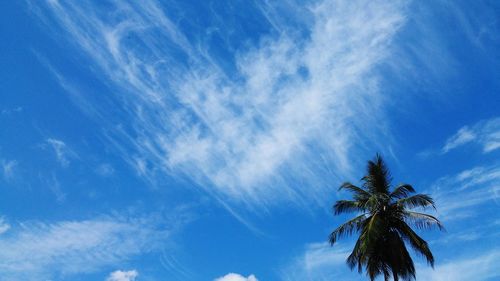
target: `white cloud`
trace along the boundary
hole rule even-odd
[[[4,217],[0,217],[0,235],[6,232],[11,228],[10,224],[9,224],[6,222]]]
[[[447,140],[445,145],[442,150],[444,154],[445,153],[452,149],[470,142],[476,139],[478,137],[477,136],[473,131],[466,127],[462,127],[454,136],[451,137]]]
[[[282,279],[288,281],[311,280],[317,281],[338,280],[357,280],[358,275],[357,272],[351,272],[346,264],[346,260],[351,251],[342,244],[337,244],[332,247],[327,243],[313,243],[305,246],[304,251],[300,254],[288,265],[282,269],[281,274]],[[359,280],[364,279],[360,277]]]
[[[459,129],[457,133],[449,138],[442,149],[442,153],[446,153],[452,150],[462,146],[466,144],[473,143],[477,145],[481,146],[484,153],[488,153],[500,148],[500,118],[495,118],[479,122],[471,127],[465,126]]]
[[[69,158],[73,158],[76,157],[76,153],[66,145],[66,143],[61,140],[60,140],[53,138],[48,138],[47,140],[46,138],[46,143],[52,148],[55,154],[57,160],[63,168],[69,166],[70,162]]]
[[[442,281],[453,280],[458,281],[478,280],[476,281],[496,280],[500,275],[499,267],[500,269],[500,252],[498,248],[490,252],[485,252],[470,256],[454,258],[436,266],[435,269],[422,265],[417,266],[417,280]]]
[[[258,280],[254,275],[250,275],[247,277],[245,277],[239,274],[234,273],[230,273],[222,277],[217,278],[213,281],[258,281]]]
[[[28,222],[15,226],[7,233],[1,236],[0,243],[0,271],[4,277],[19,280],[38,280],[42,278],[50,278],[59,274],[70,275],[94,272],[106,266],[114,266],[136,256],[156,249],[169,238],[173,226],[167,229],[159,227],[166,222],[157,217],[145,218],[128,218],[112,216],[80,221],[63,221],[54,223]]]
[[[2,159],[0,162],[2,167],[2,171],[4,179],[8,181],[14,177],[16,167],[18,166],[18,162],[15,160],[8,160]]]
[[[46,6],[37,2],[30,3],[45,21],[49,19],[65,30],[77,47],[82,49],[104,72],[104,80],[117,94],[118,110],[132,121],[131,126],[110,128],[109,140],[128,162],[138,169],[138,174],[154,182],[155,176],[184,174],[218,196],[258,204],[272,203],[277,199],[298,201],[323,198],[325,174],[329,177],[348,174],[354,162],[351,155],[375,143],[379,134],[386,136],[380,107],[385,99],[378,91],[375,68],[389,58],[391,40],[405,21],[404,4],[384,1],[333,1],[327,0],[308,8],[289,6],[311,18],[304,27],[308,34],[306,38],[296,37],[296,30],[283,27],[279,37],[263,37],[258,47],[234,55],[235,72],[229,75],[206,50],[208,46],[193,45],[178,29],[156,1],[143,1],[138,5],[124,1],[115,1],[119,15],[112,20],[100,16],[99,9],[86,2],[51,2]],[[91,112],[100,111],[101,121],[106,122],[116,117],[106,115],[106,110],[89,102],[80,104]],[[185,54],[191,62],[189,67],[178,60],[178,52]],[[357,141],[362,132],[363,140]]]
[[[455,175],[447,176],[438,179],[432,186],[430,192],[436,201],[438,212],[442,220],[449,221],[469,217],[476,216],[478,212],[485,210],[476,207],[482,205],[486,202],[492,202],[497,205],[500,204],[500,167],[497,165],[483,167],[477,167],[463,171]]]
[[[106,280],[107,281],[135,281],[138,275],[139,275],[137,271],[136,270],[124,271],[119,270],[112,272]]]

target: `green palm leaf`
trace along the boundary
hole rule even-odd
[[[366,210],[363,206],[363,204],[357,201],[347,200],[338,200],[333,207],[334,214],[336,215],[344,213],[357,212],[362,212]]]
[[[417,252],[423,255],[426,259],[429,264],[433,267],[434,265],[434,258],[430,250],[426,241],[424,240],[413,231],[406,223],[402,222],[401,221],[399,227],[398,225],[398,230],[403,238],[407,241],[408,241],[412,248]]]
[[[408,197],[410,194],[415,193],[415,191],[413,187],[411,185],[407,184],[402,184],[397,187],[391,192],[390,197],[393,199],[399,199]]]
[[[365,213],[354,218],[343,224],[336,229],[330,234],[329,239],[330,244],[332,245],[340,238],[345,236],[352,235],[355,231],[359,231],[362,224],[365,218]]]
[[[412,211],[406,211],[406,209],[403,213],[406,221],[413,225],[419,229],[428,229],[437,228],[440,230],[445,230],[444,227],[440,221],[435,217],[431,215]]]
[[[405,198],[399,199],[396,203],[404,208],[408,208],[412,209],[414,208],[421,207],[425,208],[430,206],[431,207],[435,209],[435,205],[433,199],[429,196],[425,194],[418,194]]]

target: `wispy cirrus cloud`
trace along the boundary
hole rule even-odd
[[[70,163],[70,159],[73,158],[77,157],[77,154],[70,148],[69,148],[65,142],[59,139],[53,138],[47,138],[45,142],[45,144],[49,146],[53,151],[55,155],[57,160],[62,167],[68,167]]]
[[[499,249],[492,249],[494,250],[482,252],[472,255],[457,257],[448,260],[438,265],[433,269],[423,265],[417,265],[418,280],[442,281],[449,280],[465,281],[468,280],[476,280],[480,281],[485,280],[494,280],[500,277],[500,273],[498,269],[500,266],[500,254]]]
[[[343,244],[336,244],[333,248],[326,242],[321,243],[313,243],[305,245],[304,251],[297,256],[292,262],[281,270],[281,279],[288,281],[308,280],[323,281],[335,279],[336,280],[362,280],[363,276],[358,276],[356,272],[350,272],[350,271],[346,264],[346,260],[351,251]]]
[[[16,168],[18,165],[18,161],[16,160],[11,160],[1,159],[0,162],[2,170],[2,175],[5,180],[8,181],[12,179],[14,177]]]
[[[442,177],[435,182],[430,189],[438,207],[438,213],[443,220],[448,221],[474,216],[491,208],[498,208],[500,203],[500,168],[497,164],[489,166],[479,167],[466,170],[454,175]]]
[[[197,182],[209,192],[217,196],[250,204],[272,204],[277,200],[321,200],[327,178],[348,174],[355,162],[349,155],[363,152],[366,147],[376,145],[378,136],[387,136],[380,108],[386,98],[378,90],[377,66],[390,58],[391,41],[405,21],[405,5],[399,2],[371,1],[323,1],[309,5],[309,9],[299,8],[311,20],[302,22],[306,37],[298,36],[294,27],[279,26],[279,35],[261,37],[259,45],[248,50],[237,50],[232,53],[233,66],[229,69],[220,63],[197,38],[188,38],[158,2],[150,0],[138,5],[128,1],[114,1],[113,16],[106,16],[106,11],[91,2],[30,2],[40,17],[65,31],[69,39],[101,69],[104,81],[111,89],[119,105],[120,121],[115,115],[109,118],[132,125],[108,128],[110,142],[137,171],[142,176],[153,181],[157,175],[183,175]],[[95,111],[98,105],[84,102],[83,107],[95,107],[88,111]],[[299,9],[291,3],[287,10]],[[259,9],[271,12],[265,4]]]
[[[58,203],[62,203],[66,201],[67,195],[68,194],[64,191],[58,178],[54,172],[51,173],[51,174],[47,176],[43,176],[42,174],[39,174],[40,179],[49,189],[53,194],[55,198]]]
[[[76,221],[63,221],[51,223],[35,222],[25,222],[14,226],[0,238],[0,246],[3,250],[0,254],[0,271],[4,280],[35,280],[95,272],[104,268],[119,265],[134,257],[157,249],[169,239],[173,228],[165,228],[165,222],[156,217],[144,217],[132,218],[120,216],[104,216],[92,219]]]
[[[452,150],[467,144],[475,144],[481,147],[484,153],[488,153],[500,148],[500,118],[493,118],[488,120],[483,120],[472,126],[465,126],[458,130],[457,133],[450,137],[446,142],[442,149],[442,153],[446,153]]]

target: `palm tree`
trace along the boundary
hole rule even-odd
[[[401,279],[406,280],[415,280],[415,269],[413,261],[406,247],[408,243],[415,251],[423,256],[433,268],[434,262],[434,257],[427,243],[412,230],[411,226],[421,229],[427,229],[435,227],[443,231],[444,229],[440,221],[435,216],[410,210],[417,208],[435,207],[433,199],[429,196],[424,194],[415,194],[414,188],[408,184],[402,184],[391,190],[391,176],[381,156],[377,154],[374,160],[368,162],[367,175],[362,178],[363,184],[360,188],[348,182],[341,185],[339,190],[347,190],[353,193],[353,200],[338,200],[333,207],[335,215],[346,213],[358,213],[356,217],[341,225],[330,234],[329,241],[332,246],[342,237],[360,233],[351,254],[347,257],[347,263],[351,270],[357,267],[358,272],[362,273],[364,267],[367,274],[372,281],[380,275],[387,281],[391,275],[394,281]]]

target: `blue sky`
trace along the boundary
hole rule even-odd
[[[498,280],[500,276],[500,216],[500,3],[496,1],[175,1],[94,1],[1,1],[0,6],[0,251],[0,280],[209,280],[226,281],[365,280],[364,276],[349,271],[344,261],[354,240],[347,239],[331,248],[325,243],[329,232],[348,217],[334,217],[329,210],[334,201],[349,195],[336,189],[343,181],[359,182],[367,161],[379,151],[388,162],[396,183],[406,182],[437,199],[437,216],[444,222],[447,233],[423,232],[437,259],[434,271],[416,255],[417,280]]]

